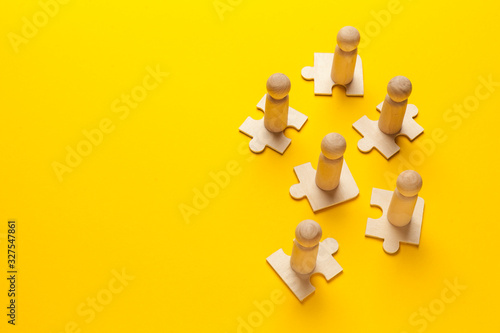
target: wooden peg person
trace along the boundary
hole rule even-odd
[[[319,224],[312,220],[304,220],[297,225],[295,232],[295,238],[293,242],[293,247],[290,262],[291,267],[297,274],[308,274],[315,270],[318,253],[320,240],[322,236],[322,230]]]
[[[408,98],[412,91],[412,85],[409,79],[403,76],[397,76],[389,81],[387,88],[387,94],[384,101],[378,123],[379,129],[383,132],[390,135],[398,133],[401,130],[404,118],[408,103]]]
[[[398,177],[395,191],[394,192],[388,209],[387,218],[392,225],[400,227],[407,225],[411,220],[418,197],[418,194],[422,186],[422,178],[416,171],[410,170],[405,170]]]
[[[339,184],[343,163],[343,155],[346,149],[346,142],[343,136],[337,133],[328,133],[323,139],[321,143],[321,150],[319,158],[315,181],[317,186],[321,189],[327,191],[333,190],[337,188]]]
[[[331,78],[336,84],[345,85],[349,84],[353,80],[355,67],[357,58],[357,47],[360,41],[360,35],[358,30],[351,26],[341,28],[337,35],[337,45],[335,49],[331,73]]]
[[[291,88],[291,83],[289,79],[286,75],[280,73],[272,74],[267,81],[266,87],[268,92],[266,96],[264,120],[264,125],[268,131],[276,133],[283,132],[287,126],[288,121],[289,99],[288,94]]]

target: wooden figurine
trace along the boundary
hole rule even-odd
[[[354,77],[354,74],[357,57],[357,47],[360,41],[360,35],[357,29],[351,26],[341,28],[337,35],[337,45],[335,49],[331,73],[331,79],[337,84],[346,86],[351,83]]]
[[[268,93],[263,97],[256,107],[264,112],[264,117],[258,120],[248,117],[240,127],[239,130],[252,138],[249,145],[252,152],[259,153],[263,151],[267,146],[281,154],[283,154],[292,141],[284,135],[284,131],[288,126],[300,130],[307,120],[307,116],[290,107],[289,106],[289,93],[291,86],[289,79],[285,74],[277,73],[270,76],[266,85]]]
[[[291,267],[297,274],[310,274],[315,268],[319,247],[319,243],[322,236],[322,230],[319,224],[311,220],[307,220],[302,222],[296,227],[295,234],[290,262]]]
[[[336,189],[339,184],[343,163],[343,155],[346,149],[346,142],[343,136],[337,133],[330,133],[324,137],[321,144],[321,148],[315,180],[317,186],[324,191],[330,191]]]
[[[395,226],[400,227],[407,225],[411,221],[416,203],[418,198],[418,194],[422,187],[422,178],[416,171],[410,170],[406,170],[399,175],[397,180],[396,187],[389,206],[387,216],[389,222]]]
[[[383,103],[380,117],[378,122],[378,126],[381,131],[389,135],[398,133],[401,130],[408,102],[408,97],[410,96],[412,89],[412,85],[409,79],[403,76],[397,76],[389,81],[387,88],[387,94]]]
[[[364,96],[363,70],[361,58],[357,53],[357,47],[360,41],[360,35],[357,29],[351,26],[341,28],[337,35],[337,43],[334,53],[314,53],[314,67],[307,66],[302,69],[301,74],[305,80],[314,80],[314,89],[315,95],[332,95],[332,88],[336,85],[341,85],[345,87],[345,92],[347,96]]]
[[[384,250],[388,253],[394,253],[398,251],[401,242],[418,245],[420,240],[421,228],[423,216],[424,204],[424,200],[417,195],[422,186],[422,178],[416,171],[410,170],[406,170],[399,175],[397,180],[396,187],[394,192],[374,188],[372,192],[371,205],[380,207],[384,214],[378,219],[368,219],[365,236],[384,239],[383,246]]]
[[[299,223],[295,231],[295,237],[291,257],[287,255],[280,249],[268,257],[267,261],[276,272],[300,301],[302,301],[315,291],[315,287],[310,283],[310,277],[314,274],[322,274],[328,282],[334,277],[342,271],[342,268],[331,255],[338,251],[338,242],[332,238],[327,238],[320,242],[322,235],[322,230],[319,224],[312,220],[306,220]]]
[[[277,73],[270,76],[266,85],[267,90],[265,106],[264,123],[265,126],[268,131],[275,133],[283,132],[287,126],[288,119],[289,99],[288,94],[291,88],[291,83],[289,79],[285,74]]]
[[[294,170],[299,180],[299,184],[292,185],[289,192],[294,199],[302,199],[306,196],[314,212],[343,202],[354,198],[359,194],[359,190],[349,169],[343,157],[346,147],[346,142],[342,135],[335,133],[329,133],[323,139],[321,145],[321,152],[319,158],[317,170],[315,170],[310,163],[303,164],[295,167]]]
[[[397,76],[389,81],[387,88],[387,94],[384,101],[376,107],[381,114],[378,121],[372,121],[368,117],[364,116],[354,123],[353,127],[364,137],[358,141],[358,147],[361,152],[369,152],[374,148],[378,150],[385,158],[389,159],[401,149],[395,142],[395,138],[400,135],[406,136],[411,141],[421,134],[424,130],[413,118],[417,116],[418,110],[416,106],[412,104],[408,104],[408,98],[412,91],[412,83],[405,77],[401,76]]]

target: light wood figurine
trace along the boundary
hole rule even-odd
[[[319,224],[312,220],[306,220],[299,223],[295,231],[295,237],[291,257],[287,255],[280,249],[268,257],[267,261],[276,272],[300,301],[302,301],[315,291],[315,287],[310,283],[310,277],[314,274],[321,274],[328,281],[341,272],[342,268],[331,255],[338,251],[338,242],[332,238],[327,238],[320,242],[322,235],[322,230]]]
[[[267,82],[266,87],[268,92],[260,101],[256,107],[264,112],[264,117],[258,120],[248,117],[240,127],[239,130],[252,138],[249,145],[251,151],[255,153],[261,153],[267,146],[283,155],[292,140],[285,136],[284,132],[287,127],[291,127],[300,130],[307,120],[307,116],[290,107],[288,94],[291,88],[291,84],[289,79],[285,74],[277,73],[270,76]]]
[[[314,91],[315,95],[332,95],[333,86],[340,85],[345,87],[345,92],[347,96],[363,96],[364,92],[363,73],[362,62],[357,49],[360,42],[360,35],[358,30],[351,26],[345,26],[338,31],[337,38],[337,43],[334,53],[314,53],[314,67],[308,66],[304,67],[301,72],[302,77],[306,80],[314,80]]]
[[[420,241],[421,228],[422,224],[424,205],[424,200],[417,195],[422,187],[422,178],[416,171],[410,170],[405,170],[398,177],[395,191],[393,192],[374,188],[372,192],[371,205],[380,207],[384,214],[378,219],[368,219],[365,235],[371,237],[384,239],[383,246],[384,250],[388,253],[394,253],[398,251],[401,242],[418,245]]]
[[[401,130],[408,103],[408,97],[410,96],[412,89],[412,85],[409,79],[403,76],[397,76],[389,81],[387,88],[387,94],[383,103],[380,117],[378,122],[378,126],[381,131],[387,134],[396,134]]]
[[[317,170],[315,170],[310,163],[303,164],[295,167],[294,170],[300,183],[291,186],[290,191],[291,196],[295,199],[302,199],[306,196],[314,212],[343,202],[354,198],[359,194],[359,190],[351,173],[343,157],[346,147],[346,142],[343,136],[337,133],[330,133],[325,136],[321,143],[321,150],[318,162]]]
[[[265,106],[264,123],[265,126],[268,131],[276,133],[283,132],[287,127],[289,103],[289,98],[288,94],[291,88],[291,83],[289,79],[285,74],[277,73],[270,76],[266,85],[267,90]]]
[[[337,84],[345,86],[353,81],[355,68],[357,57],[357,47],[360,41],[360,35],[357,29],[351,26],[341,28],[337,35],[337,45],[335,49],[331,73],[331,79]]]
[[[336,189],[339,184],[343,163],[343,155],[346,149],[346,142],[343,136],[337,133],[330,133],[323,138],[321,145],[321,150],[319,158],[315,181],[318,187],[325,191],[330,191]]]
[[[395,142],[395,138],[400,135],[406,136],[411,141],[421,134],[424,130],[413,118],[417,116],[418,110],[416,106],[412,104],[408,104],[408,98],[412,91],[412,85],[409,79],[403,76],[397,76],[389,81],[387,88],[387,94],[384,101],[375,108],[382,113],[378,121],[372,121],[366,116],[364,116],[354,123],[353,127],[364,137],[358,141],[358,149],[363,152],[368,152],[375,148],[387,159],[391,158],[395,154],[401,149]]]

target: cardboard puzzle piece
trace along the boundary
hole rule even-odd
[[[264,123],[264,117],[258,120],[248,117],[240,127],[239,130],[252,138],[249,144],[250,150],[255,153],[261,153],[267,146],[281,154],[283,154],[292,141],[284,135],[284,132],[276,133],[271,132],[266,129]],[[294,109],[289,107],[287,128],[292,127],[299,131],[304,125],[308,118],[307,116]],[[264,96],[257,105],[258,110],[265,112],[265,104],[266,96]]]
[[[383,246],[384,251],[390,254],[392,254],[398,251],[400,246],[400,242],[417,245],[419,245],[424,207],[424,200],[418,197],[410,223],[402,227],[398,227],[391,224],[387,218],[387,212],[393,193],[394,192],[375,188],[372,191],[371,204],[372,206],[376,206],[382,209],[383,215],[378,219],[374,219],[368,218],[365,234],[365,236],[384,239]]]
[[[301,74],[305,80],[314,80],[314,91],[315,95],[332,95],[333,86],[337,84],[331,79],[331,71],[334,53],[314,53],[314,67],[307,66],[302,69]],[[349,96],[364,96],[363,71],[361,58],[358,54],[357,57],[353,79],[348,85],[345,85],[346,95]]]
[[[315,180],[316,174],[316,170],[312,167],[311,163],[307,163],[294,167],[294,171],[300,183],[290,186],[290,194],[293,198],[298,200],[307,197],[308,200],[314,212],[346,201],[354,198],[358,196],[359,190],[353,177],[344,159],[339,184],[336,189],[329,191],[324,191],[317,186]]]
[[[298,274],[291,268],[290,261],[290,256],[286,255],[281,248],[266,259],[266,260],[300,301],[303,301],[306,297],[310,295],[315,291],[315,287],[310,282],[310,277],[315,274],[320,274],[324,276],[327,281],[329,281],[343,270],[342,268],[332,256],[332,255],[338,251],[338,242],[332,238],[327,238],[319,243],[319,247],[316,266],[313,272],[309,274]]]
[[[386,159],[389,159],[401,149],[395,142],[395,137],[402,135],[406,136],[411,142],[425,130],[412,118],[417,117],[418,111],[416,106],[412,104],[408,104],[400,132],[390,135],[383,133],[378,126],[378,121],[372,121],[366,116],[364,116],[354,123],[353,126],[357,132],[361,134],[364,137],[358,141],[358,149],[361,151],[366,153],[370,151],[374,148],[380,152]],[[376,107],[379,113],[382,109],[383,102]]]

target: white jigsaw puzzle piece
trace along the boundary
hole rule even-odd
[[[315,95],[332,95],[333,86],[337,84],[331,79],[331,71],[334,54],[332,53],[314,53],[314,67],[308,66],[304,67],[301,72],[302,77],[306,80],[314,80],[314,91]],[[358,54],[357,57],[353,79],[349,84],[345,85],[346,93],[347,96],[364,96],[363,71],[361,58]]]
[[[249,144],[251,151],[255,153],[259,153],[263,151],[266,146],[282,154],[283,154],[291,142],[291,139],[285,136],[284,132],[276,133],[271,132],[266,129],[264,123],[264,118],[256,120],[248,116],[244,123],[240,126],[239,130],[252,138]],[[308,118],[307,116],[294,109],[289,106],[287,128],[290,127],[294,128],[299,131],[304,125]],[[264,96],[257,105],[258,110],[265,112],[265,104],[266,96]]]
[[[344,159],[339,184],[337,188],[331,191],[324,191],[317,186],[315,180],[316,174],[316,170],[312,167],[311,163],[307,163],[294,167],[294,171],[299,181],[299,184],[295,184],[290,187],[290,194],[293,198],[298,200],[307,197],[311,207],[314,212],[346,201],[354,198],[358,196],[359,190],[353,177]]]
[[[310,277],[315,274],[320,274],[324,276],[327,281],[329,281],[343,270],[336,260],[331,256],[339,250],[338,242],[332,238],[327,238],[319,243],[318,257],[317,258],[316,266],[313,272],[309,274],[298,274],[290,267],[290,256],[286,255],[282,249],[280,249],[268,257],[266,260],[300,301],[303,301],[306,297],[310,295],[315,291],[315,287],[310,282]]]
[[[398,136],[402,135],[407,137],[411,142],[425,130],[412,118],[417,117],[418,111],[416,106],[412,104],[408,104],[400,132],[390,135],[383,133],[378,126],[378,120],[376,121],[371,120],[366,116],[364,116],[354,123],[353,126],[357,132],[361,134],[364,137],[358,141],[358,149],[361,151],[366,153],[370,151],[374,148],[380,152],[386,159],[389,159],[401,149],[396,143],[394,139]],[[376,107],[379,113],[382,109],[383,102]]]
[[[402,227],[398,227],[391,224],[387,218],[387,212],[393,193],[394,192],[375,188],[372,189],[371,206],[376,206],[382,209],[383,213],[379,219],[374,219],[368,218],[365,234],[365,236],[384,239],[383,246],[384,251],[390,254],[396,253],[399,250],[400,242],[417,245],[419,244],[423,217],[424,201],[420,196],[417,200],[410,223]]]

